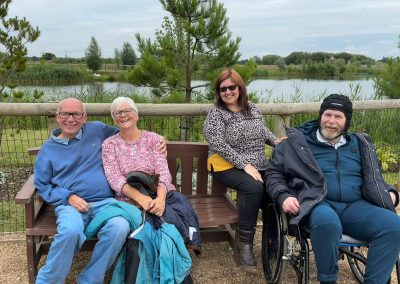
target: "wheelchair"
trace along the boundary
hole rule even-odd
[[[296,274],[298,284],[306,284],[310,283],[309,274],[310,248],[307,231],[297,226],[288,226],[288,215],[283,212],[280,206],[274,203],[269,203],[264,210],[263,217],[262,248],[262,259],[264,275],[267,283],[281,283],[288,265],[292,267]],[[346,259],[355,278],[359,283],[363,283],[363,277],[365,270],[366,259],[368,250],[368,243],[362,242],[342,234],[339,250],[342,259]],[[397,279],[389,279],[388,283],[396,283],[400,284],[400,254],[395,266]]]

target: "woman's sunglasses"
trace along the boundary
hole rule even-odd
[[[228,86],[220,87],[219,90],[221,92],[225,92],[229,89],[231,91],[232,91],[236,90],[237,86],[238,85],[232,85]]]

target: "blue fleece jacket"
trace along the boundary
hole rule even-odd
[[[315,122],[303,124],[299,128],[304,134],[314,156],[321,169],[323,172],[326,179],[328,192],[325,198],[328,200],[340,202],[353,202],[362,198],[362,193],[361,189],[362,183],[362,172],[360,148],[358,138],[354,135],[345,135],[346,143],[336,149],[334,147],[318,141],[316,134],[318,126]]]
[[[88,122],[82,126],[82,134],[80,139],[76,138],[70,139],[66,145],[55,141],[54,134],[49,140],[44,143],[39,152],[35,162],[34,171],[34,183],[40,195],[46,202],[55,206],[62,205],[68,205],[68,199],[71,194],[75,194],[82,198],[88,202],[94,202],[115,196],[106,179],[102,165],[101,151],[102,141],[118,132],[117,129],[101,122]],[[61,131],[58,129],[52,133],[56,134]]]

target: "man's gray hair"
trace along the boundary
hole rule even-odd
[[[131,108],[138,114],[138,110],[136,105],[134,101],[131,98],[127,97],[117,97],[116,100],[115,98],[111,104],[111,115],[114,119],[114,113],[119,106],[123,104],[127,104]]]

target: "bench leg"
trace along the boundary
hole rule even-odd
[[[38,272],[37,267],[38,260],[37,257],[36,247],[33,236],[26,236],[27,257],[28,270],[29,284],[34,284],[35,282],[35,278]]]

